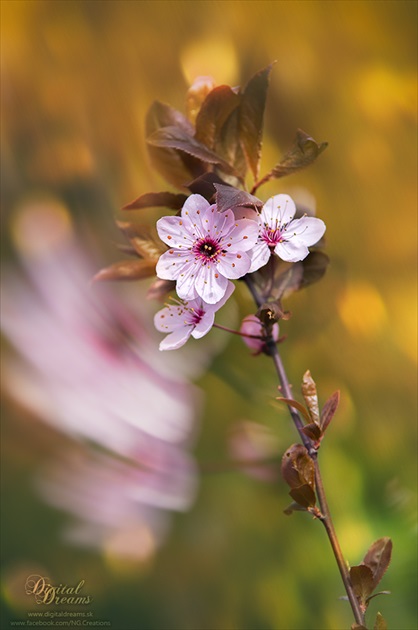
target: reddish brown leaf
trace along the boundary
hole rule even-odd
[[[216,199],[218,210],[223,211],[240,206],[241,207],[248,207],[260,210],[263,204],[261,200],[254,196],[244,191],[228,185],[214,183],[214,186],[216,190]]]
[[[127,222],[116,221],[118,227],[128,238],[135,254],[142,258],[147,260],[155,265],[159,257],[166,251],[166,247],[159,237],[155,228],[149,225],[140,225]]]
[[[155,275],[155,263],[145,260],[124,260],[113,264],[108,267],[101,270],[94,276],[93,281],[104,281],[127,280],[136,280],[146,278]]]
[[[388,627],[386,622],[380,612],[378,612],[376,618],[373,630],[387,630]]]
[[[132,238],[138,235],[138,230],[136,224],[131,222],[125,221],[116,220],[116,225],[128,239]]]
[[[301,506],[300,504],[296,502],[292,502],[284,511],[284,514],[289,515],[290,515],[295,511],[306,511],[306,508]]]
[[[392,550],[392,540],[388,537],[384,537],[379,539],[373,543],[367,552],[363,560],[363,564],[370,568],[373,576],[373,590],[375,589],[385,573],[390,563]]]
[[[202,105],[196,119],[196,127],[195,138],[209,148],[214,149],[221,130],[223,126],[234,109],[238,107],[240,103],[241,96],[236,93],[227,85],[221,85],[212,90],[208,95]]]
[[[247,161],[253,173],[255,180],[258,176],[262,142],[263,120],[270,74],[273,65],[269,66],[260,71],[253,76],[245,87],[242,97],[239,113],[239,134]]]
[[[305,447],[300,444],[293,444],[285,453],[282,459],[281,471],[284,479],[292,489],[294,489],[306,484],[310,485],[314,490],[315,484],[315,477],[314,464]]]
[[[310,417],[306,409],[302,404],[295,400],[282,397],[278,397],[275,399],[281,402],[282,402],[295,409],[299,411],[303,416],[307,422],[310,422]]]
[[[146,136],[150,135],[160,128],[171,126],[175,126],[180,128],[187,132],[189,135],[193,135],[194,129],[192,125],[182,113],[168,105],[158,101],[154,101],[148,111],[146,118]]]
[[[320,421],[319,406],[316,385],[313,379],[309,370],[304,373],[302,384],[302,393],[304,398],[311,418],[313,422],[319,426]]]
[[[272,179],[276,179],[291,174],[312,164],[327,146],[326,142],[318,144],[313,138],[300,129],[298,129],[294,143],[279,163],[265,176],[256,184],[255,189]]]
[[[371,569],[362,563],[361,565],[351,567],[350,572],[350,578],[354,592],[359,602],[364,609],[367,605],[367,600],[374,588],[373,581],[373,575]]]
[[[157,193],[146,193],[126,205],[121,209],[126,210],[134,210],[152,207],[166,207],[174,210],[178,210],[182,208],[187,198],[187,195],[168,192],[161,192]]]
[[[161,301],[166,299],[167,294],[174,290],[176,285],[175,281],[168,280],[164,280],[156,278],[149,288],[146,295],[147,299],[155,299]]]
[[[339,404],[340,398],[340,392],[336,390],[325,403],[322,410],[321,414],[320,425],[323,433],[327,428],[336,412]]]
[[[316,498],[315,493],[312,488],[309,484],[304,484],[296,488],[293,488],[289,493],[292,498],[296,503],[305,508],[314,507],[316,503]]]
[[[208,168],[202,162],[185,153],[182,153],[170,148],[161,148],[148,145],[147,147],[154,168],[170,183],[179,188],[184,188],[185,182],[202,174]],[[148,111],[146,119],[146,135],[149,136],[162,128],[173,126],[177,127],[190,137],[194,135],[194,128],[184,115],[167,105],[156,101],[152,105]]]
[[[186,184],[186,187],[194,194],[200,194],[210,202],[216,193],[215,184],[224,184],[224,181],[215,173],[210,171],[210,172],[205,173],[192,181]]]
[[[234,167],[223,159],[216,153],[209,149],[203,144],[199,142],[182,129],[174,126],[169,126],[155,131],[152,135],[147,138],[147,143],[153,147],[173,149],[177,151],[184,152],[205,163],[218,166],[227,173],[235,175],[236,173]]]
[[[202,77],[197,77],[187,91],[186,100],[187,118],[194,123],[198,113],[204,101],[208,95],[215,87],[215,83],[213,77]]]
[[[217,137],[215,147],[216,152],[220,155],[230,164],[234,166],[234,174],[237,181],[232,181],[231,178],[226,178],[231,185],[236,185],[244,181],[247,169],[247,162],[241,144],[239,137],[239,118],[238,110],[234,109],[222,127]],[[229,172],[223,171],[227,174]]]
[[[308,436],[309,438],[315,442],[317,442],[322,436],[322,432],[320,427],[315,423],[311,423],[305,426],[304,426],[302,430],[304,434]]]
[[[303,277],[299,288],[304,288],[311,284],[320,280],[325,273],[329,263],[329,257],[324,253],[320,251],[311,251],[309,255],[300,263],[296,263],[302,265],[303,269]]]

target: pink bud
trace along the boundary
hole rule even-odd
[[[252,335],[250,336],[243,336],[242,338],[245,344],[252,350],[254,355],[256,355],[264,351],[265,347],[265,342],[263,338],[263,333],[265,334],[263,326],[259,319],[256,315],[248,315],[243,320],[240,329],[240,333],[244,335]],[[277,343],[279,336],[279,327],[277,323],[274,323],[272,330],[273,338]],[[261,338],[255,338],[251,336],[259,337]]]

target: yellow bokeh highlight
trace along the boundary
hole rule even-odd
[[[342,521],[338,523],[338,535],[340,544],[344,554],[346,554],[346,558],[352,565],[358,564],[365,554],[371,543],[374,539],[374,534],[368,523],[357,516],[354,518],[346,518]],[[349,559],[347,557],[349,552]]]
[[[237,57],[235,49],[230,40],[217,37],[210,37],[191,42],[184,48],[181,57],[181,67],[186,80],[189,85],[193,83],[196,77],[207,76],[214,77],[216,84],[229,84],[233,85],[237,83],[239,74]]]
[[[72,220],[70,214],[64,204],[52,198],[43,199],[37,198],[22,203],[15,213],[11,228],[12,239],[17,249],[26,256],[35,257],[41,257],[50,251],[58,248],[67,241],[72,233]]]
[[[365,281],[357,281],[349,284],[338,299],[337,304],[338,312],[341,319],[348,331],[354,336],[360,335],[367,338],[373,337],[381,332],[387,320],[387,314],[384,302],[380,294],[374,286]]]
[[[386,66],[377,65],[365,69],[356,83],[356,98],[363,111],[375,121],[386,124],[390,124],[401,114],[410,116],[415,119],[417,103],[416,92],[416,76],[411,73],[400,74],[398,70],[393,70]]]
[[[106,563],[113,572],[122,575],[128,576],[133,573],[141,572],[151,567],[151,563],[157,548],[157,542],[154,535],[149,526],[145,524],[141,524],[121,528],[111,533],[107,538],[104,544],[104,556]]]

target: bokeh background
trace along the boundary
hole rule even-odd
[[[292,177],[266,185],[258,193],[266,199],[274,193],[310,191],[327,226],[327,250],[332,262],[325,279],[287,302],[294,315],[281,329],[289,337],[281,350],[296,394],[304,370],[311,369],[323,400],[339,387],[343,402],[321,452],[324,479],[341,544],[349,563],[358,563],[373,540],[388,535],[394,540],[393,562],[381,585],[393,594],[372,600],[370,619],[381,609],[391,629],[404,630],[417,628],[416,603],[416,211],[417,207],[416,96],[417,3],[410,1],[245,1],[30,1],[2,1],[2,180],[3,256],[9,266],[16,263],[16,221],[24,205],[42,196],[61,204],[89,244],[100,267],[117,260],[115,216],[122,217],[119,208],[144,192],[169,188],[150,166],[144,143],[144,115],[154,98],[184,110],[184,93],[195,75],[212,75],[217,83],[244,84],[252,74],[275,59],[266,113],[262,173],[271,168],[290,144],[298,126],[330,146],[313,167]],[[289,499],[283,482],[266,483],[236,471],[214,473],[213,463],[228,461],[228,436],[238,421],[260,422],[273,433],[278,456],[297,438],[284,410],[272,404],[277,384],[267,357],[252,358],[240,340],[233,338],[197,382],[205,396],[195,454],[204,469],[197,500],[189,513],[173,516],[171,536],[150,561],[118,560],[106,554],[72,547],[59,537],[67,516],[42,503],[32,484],[45,460],[64,447],[66,439],[27,414],[6,393],[3,417],[3,590],[5,623],[27,617],[19,587],[24,576],[40,568],[57,583],[85,580],[94,598],[95,617],[110,620],[114,629],[239,630],[341,629],[351,625],[349,606],[337,598],[344,593],[322,527],[304,514],[283,515]],[[243,316],[252,310],[244,294],[237,299]],[[140,285],[130,284],[129,291],[143,301]],[[4,358],[12,351],[6,343]]]

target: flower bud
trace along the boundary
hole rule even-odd
[[[265,341],[262,337],[266,335],[265,330],[259,318],[255,315],[248,315],[243,320],[240,329],[240,333],[244,335],[252,335],[250,336],[243,336],[242,338],[245,344],[252,350],[254,355],[260,354],[261,352],[265,351],[266,347]],[[272,327],[272,334],[274,341],[278,342],[279,334],[279,327],[276,322]],[[259,337],[261,338],[254,338]]]

